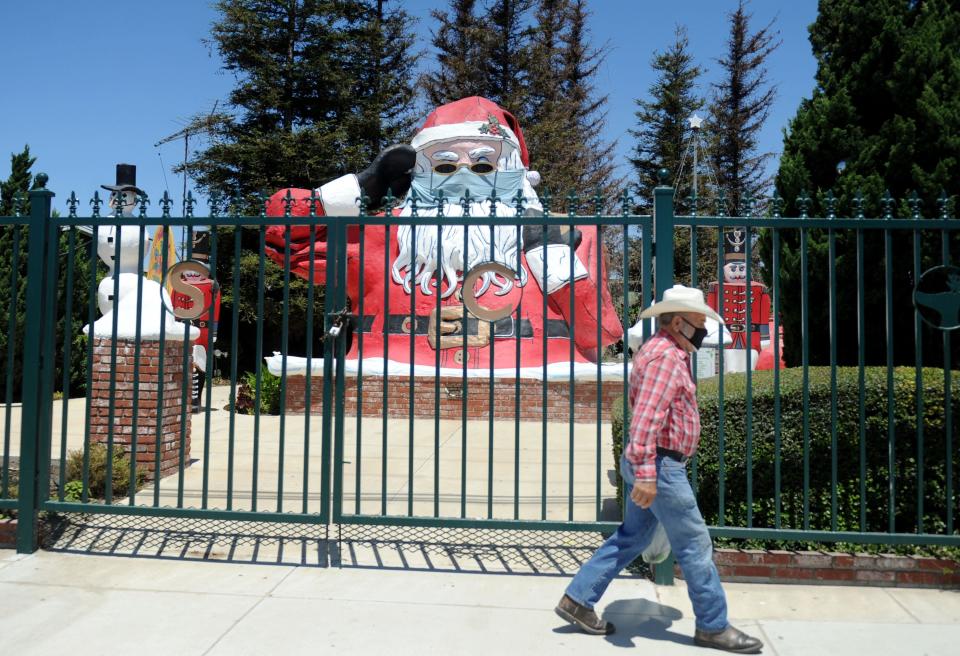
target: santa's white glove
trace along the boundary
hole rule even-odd
[[[575,252],[581,240],[581,232],[575,228],[562,233],[559,225],[548,225],[546,231],[540,226],[525,226],[523,230],[523,247],[530,271],[545,294],[551,294],[572,282],[587,277],[588,273],[585,267]]]

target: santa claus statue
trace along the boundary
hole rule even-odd
[[[536,375],[544,364],[557,375],[568,374],[571,368],[594,373],[603,348],[621,339],[623,331],[606,285],[606,273],[596,225],[570,228],[568,221],[543,216],[543,208],[533,187],[540,175],[528,170],[529,158],[519,123],[509,112],[483,97],[469,97],[434,109],[409,144],[387,147],[363,173],[340,177],[314,190],[294,189],[277,191],[267,203],[268,216],[283,216],[292,195],[291,215],[309,216],[312,194],[319,198],[316,215],[347,217],[359,215],[361,195],[366,197],[370,214],[381,208],[388,192],[402,201],[392,212],[397,217],[514,217],[519,206],[524,217],[544,217],[536,226],[491,225],[481,219],[471,227],[457,224],[366,226],[362,262],[359,227],[348,227],[347,282],[354,336],[346,359],[347,372],[355,372],[362,356],[364,373],[379,373],[392,365],[414,366],[419,374],[434,375],[439,360],[440,374],[460,375],[464,367],[482,374],[493,368],[495,376],[515,376],[519,348],[520,375]],[[312,261],[315,284],[325,281],[326,226],[314,227],[316,244],[310,252],[310,226],[290,227],[290,261],[293,272],[308,279]],[[288,227],[275,225],[267,229],[267,255],[283,267]]]
[[[727,328],[731,333],[732,341],[727,344],[724,356],[724,370],[733,372],[746,371],[747,367],[755,368],[759,352],[769,339],[770,307],[770,296],[765,285],[754,280],[747,284],[746,241],[750,236],[746,228],[736,228],[724,233],[724,258],[722,296],[721,305],[721,285],[717,282],[711,282],[708,287],[707,304],[723,316]],[[750,327],[749,343],[747,332]]]

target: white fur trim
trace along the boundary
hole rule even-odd
[[[479,131],[482,126],[489,126],[488,122],[474,121],[468,121],[457,124],[446,124],[425,128],[416,134],[412,140],[411,144],[417,151],[434,143],[457,139],[486,140],[503,140],[511,144],[515,147],[519,147],[519,141],[510,128],[500,123],[498,130],[503,136],[493,135]]]
[[[573,281],[587,277],[588,272],[574,251],[567,244],[549,244],[545,246],[539,246],[526,252],[528,267],[542,290],[548,295],[562,288]],[[570,257],[573,257],[573,275],[571,279],[571,264]],[[544,272],[547,279],[543,280]],[[543,266],[546,259],[546,267]]]
[[[532,187],[537,187],[540,183],[542,178],[538,171],[527,170],[526,174],[526,178]]]
[[[362,194],[356,174],[348,174],[325,184],[316,190],[321,199],[321,203],[327,216],[359,216],[359,198]]]
[[[622,362],[600,364],[598,372],[598,364],[581,362],[554,362],[546,365],[546,379],[543,374],[544,369],[541,365],[516,368],[497,368],[493,370],[493,378],[517,378],[539,380],[569,380],[572,371],[576,380],[598,380],[598,373],[601,380],[623,380],[624,366]],[[385,374],[392,376],[409,376],[412,368],[409,363],[385,360],[381,357],[367,357],[362,362],[362,372],[359,359],[347,359],[343,362],[346,376],[381,376]],[[306,358],[294,356],[284,357],[281,353],[275,351],[272,357],[264,357],[268,370],[277,377],[283,374],[284,359],[286,359],[286,376],[306,375],[308,371]],[[460,367],[442,367],[438,369],[432,365],[413,365],[413,376],[429,378],[432,382],[436,376],[461,378],[464,370]],[[323,357],[314,357],[309,361],[311,376],[323,376]],[[490,368],[466,368],[467,378],[490,378]],[[627,362],[628,373],[633,364]]]

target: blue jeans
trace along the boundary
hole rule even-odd
[[[706,631],[721,631],[728,626],[726,600],[712,556],[712,542],[688,480],[685,465],[671,459],[658,456],[656,460],[657,474],[657,494],[651,507],[643,510],[627,496],[623,523],[582,567],[566,589],[566,594],[579,604],[591,608],[597,603],[612,580],[629,564],[635,560],[651,540],[658,523],[662,523],[684,576],[696,618],[696,628]],[[621,471],[629,492],[635,480],[631,464],[621,458]]]

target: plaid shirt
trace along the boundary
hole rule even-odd
[[[655,460],[658,445],[691,456],[697,451],[700,435],[700,420],[696,397],[696,388],[688,368],[689,356],[669,334],[661,330],[644,344],[634,357],[629,390],[632,415],[625,455],[628,461],[633,464],[636,480],[653,481],[657,478]]]

